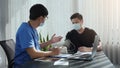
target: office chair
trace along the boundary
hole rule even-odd
[[[13,61],[15,53],[15,41],[14,43],[13,39],[8,39],[10,40],[6,40],[0,41],[0,44],[4,50],[7,56],[8,62],[8,68],[13,68],[14,59]]]

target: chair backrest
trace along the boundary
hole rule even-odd
[[[8,60],[8,67],[10,68],[11,64],[11,62],[14,58],[15,52],[15,41],[14,43],[13,39],[8,39],[10,40],[6,40],[0,41],[0,44],[4,50],[7,56]]]

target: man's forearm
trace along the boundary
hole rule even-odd
[[[91,52],[93,48],[94,47],[83,47],[85,46],[77,48],[80,50],[78,51],[85,52]]]
[[[28,48],[26,49],[27,53],[31,56],[30,57],[34,59],[35,58],[39,58],[49,56],[54,55],[52,51],[45,51],[47,52],[41,51],[37,51],[35,48],[31,47],[33,48]]]
[[[94,47],[86,47],[86,49],[85,47],[83,51],[87,52],[91,52],[93,48]]]

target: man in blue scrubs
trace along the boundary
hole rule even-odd
[[[30,14],[29,19],[31,19],[27,22],[23,22],[19,28],[16,34],[16,41],[15,56],[15,62],[14,67],[16,68],[20,67],[18,66],[21,65],[25,63],[30,61],[35,58],[45,57],[47,56],[58,55],[60,51],[59,50],[58,48],[54,48],[50,51],[45,51],[47,52],[41,51],[41,48],[53,43],[59,42],[62,38],[61,36],[55,37],[55,33],[52,37],[51,40],[47,41],[49,42],[41,43],[41,44],[37,41],[39,41],[38,36],[38,34],[36,28],[40,26],[43,26],[44,24],[45,19],[46,19],[48,14],[48,10],[41,4],[36,4],[34,5],[30,8]]]

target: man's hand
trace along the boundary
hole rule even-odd
[[[54,34],[51,39],[51,40],[48,41],[40,44],[42,46],[40,47],[45,47],[51,44],[61,41],[62,37],[61,36],[55,37],[55,34]]]
[[[81,52],[91,52],[92,50],[92,48],[91,47],[87,47],[81,46],[83,47],[79,47],[78,50]]]
[[[50,39],[51,43],[55,43],[61,41],[61,39],[64,37],[60,36],[55,37],[56,34],[54,34],[51,39],[51,41]]]
[[[102,46],[100,45],[97,46],[97,51],[100,52],[98,51],[102,51]]]
[[[51,51],[51,55],[58,55],[60,53],[60,49],[58,48],[53,48]]]

